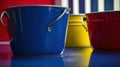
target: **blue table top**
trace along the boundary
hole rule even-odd
[[[100,51],[96,51],[89,47],[87,48],[65,48],[65,50],[63,55],[59,55],[39,56],[26,57],[24,56],[25,57],[21,56],[13,56],[11,49],[10,51],[10,47],[9,45],[3,46],[3,45],[1,46],[0,44],[0,67],[120,67],[120,52],[116,52]]]

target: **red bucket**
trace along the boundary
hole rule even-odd
[[[99,50],[112,51],[120,51],[120,11],[112,11],[110,12],[104,12],[92,13],[86,14],[87,18],[88,28],[90,38],[91,44],[95,50]]]
[[[37,4],[40,5],[54,5],[54,0],[0,0],[0,16],[2,11],[3,12],[6,8],[6,7],[10,6],[23,5]],[[3,41],[9,41],[8,33],[7,32],[1,24],[0,25],[0,42]],[[6,21],[6,23],[7,23],[6,19],[4,17],[4,23]]]

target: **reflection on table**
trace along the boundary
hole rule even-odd
[[[40,56],[27,57],[23,56],[13,56],[11,52],[7,52],[6,54],[6,52],[2,52],[2,50],[0,50],[1,51],[0,54],[1,54],[0,57],[0,67],[87,67],[89,62],[91,51],[92,53],[92,49],[90,48],[66,48],[63,55],[56,55]]]
[[[120,52],[115,52],[101,51],[93,51],[91,55],[89,66],[90,67],[120,67]]]
[[[10,45],[6,44],[0,44],[0,67],[10,67],[11,60],[13,56],[12,51],[11,53]]]
[[[66,67],[88,67],[90,57],[92,50],[93,52],[92,48],[67,48],[64,53],[64,60]]]
[[[6,47],[4,51],[2,47],[2,49],[0,49],[0,67],[120,67],[120,52],[114,52],[100,51],[96,51],[89,47],[87,48],[66,48],[63,55],[52,55],[36,56],[27,57],[29,56],[25,57],[26,56],[13,56],[13,55],[11,51],[12,50],[6,50]],[[1,45],[0,47],[1,48]]]
[[[64,64],[62,56],[58,56],[54,55],[56,56],[45,56],[31,57],[13,57],[12,61],[11,62],[10,67],[65,67]]]

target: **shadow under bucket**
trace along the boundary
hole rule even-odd
[[[1,22],[7,29],[9,33],[11,39],[10,42],[11,48],[14,54],[17,55],[37,55],[54,54],[62,54],[65,46],[66,33],[67,25],[68,15],[69,9],[65,7],[55,6],[50,6],[46,5],[42,6],[34,5],[30,5],[32,6],[21,6],[9,7],[2,13],[1,18]],[[8,26],[5,25],[2,20],[2,16],[3,18],[4,16],[8,18]]]

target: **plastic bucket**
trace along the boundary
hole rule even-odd
[[[3,11],[9,6],[23,5],[30,4],[37,4],[41,5],[39,4],[50,5],[54,5],[54,0],[0,0],[0,16],[2,12]],[[9,37],[8,34],[2,25],[0,23],[0,42],[7,41],[9,41]],[[4,21],[7,25],[6,19],[4,19]],[[7,42],[6,44],[8,44]]]
[[[90,45],[90,43],[87,29],[87,25],[86,20],[83,20],[83,17],[86,17],[83,15],[70,15],[69,20],[68,32],[67,33],[66,47],[89,47]]]
[[[88,29],[90,37],[91,44],[95,50],[99,50],[112,51],[120,51],[120,17],[119,19],[120,15],[120,11],[111,11],[107,12],[103,12],[93,13],[86,14],[88,23]]]
[[[56,6],[40,5],[29,5],[27,6],[16,6],[7,8],[6,11],[2,12],[1,17],[1,23],[2,23],[4,27],[6,27],[9,33],[10,37],[10,43],[12,50],[15,55],[35,55],[52,54],[62,54],[64,49],[65,43],[66,32],[67,26],[68,15],[69,9],[65,7]],[[8,26],[6,26],[2,20],[2,16],[3,18],[5,15],[8,19]]]

